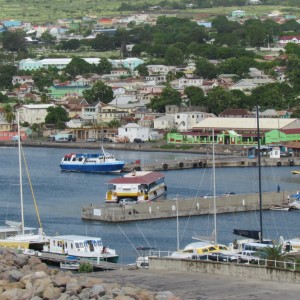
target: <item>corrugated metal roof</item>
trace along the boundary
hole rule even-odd
[[[136,172],[132,172],[122,177],[114,178],[107,183],[111,184],[148,184],[153,182],[165,176],[161,173],[157,172],[148,172],[138,171]]]
[[[194,125],[193,129],[248,129],[257,130],[257,118],[207,118]],[[261,130],[281,129],[297,121],[299,119],[291,119],[269,118],[259,118],[259,125]],[[298,125],[294,127],[299,127]]]

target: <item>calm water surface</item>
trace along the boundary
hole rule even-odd
[[[63,155],[69,152],[74,152],[74,149],[30,148],[24,148],[25,155],[44,230],[48,235],[57,234],[73,234],[95,236],[101,236],[104,244],[116,249],[119,254],[121,263],[129,263],[135,261],[136,255],[135,248],[141,246],[150,246],[162,250],[176,250],[176,219],[140,221],[121,224],[112,224],[97,222],[87,222],[81,220],[81,210],[82,206],[104,202],[106,187],[105,183],[120,174],[98,174],[68,173],[60,171],[59,164]],[[5,220],[20,220],[19,170],[18,165],[18,147],[2,148],[0,150],[0,225],[4,224]],[[169,171],[165,173],[169,199],[193,197],[213,193],[212,169],[192,169],[191,170]],[[216,193],[220,194],[228,192],[245,193],[258,193],[258,168],[216,168]],[[286,238],[300,235],[300,211],[285,212],[281,211],[267,211],[263,213],[264,237],[278,240],[280,234]],[[218,236],[219,242],[228,244],[236,237],[232,233],[233,228],[254,229],[259,229],[259,212],[239,213],[222,214],[217,217]],[[296,168],[286,167],[262,168],[262,191],[275,191],[278,183],[283,191],[300,190],[300,176],[292,175],[290,171]],[[213,228],[213,216],[188,217],[179,219],[180,243],[182,247],[188,243],[192,242],[192,236],[199,235],[211,235]],[[198,155],[176,153],[112,151],[118,158],[123,159],[129,163],[139,158],[143,162],[161,161],[174,159],[179,160]],[[23,165],[24,183],[25,226],[38,226],[35,210],[28,181],[25,175],[25,168]],[[92,150],[83,150],[89,153],[96,152]]]

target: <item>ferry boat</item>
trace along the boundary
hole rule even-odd
[[[60,163],[60,167],[62,171],[85,172],[120,172],[124,166],[125,162],[117,159],[111,154],[104,151],[102,146],[102,153],[93,154],[85,153],[73,153],[65,154]]]
[[[139,202],[145,202],[154,200],[160,196],[166,193],[167,187],[164,181],[165,177],[162,173],[150,171],[134,171],[127,174],[122,177],[114,178],[108,182],[108,187],[105,199],[106,203],[115,203],[119,202],[122,198],[130,198],[135,199]]]
[[[113,263],[117,263],[119,255],[117,255],[115,250],[104,246],[103,245],[101,238],[95,237],[82,236],[74,235],[63,235],[59,236],[55,236],[49,237],[49,244],[44,245],[42,252],[47,253],[63,255],[67,257],[71,256],[73,257],[80,258],[91,259],[99,261],[105,261]]]

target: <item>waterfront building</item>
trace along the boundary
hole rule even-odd
[[[214,128],[215,136],[215,141],[217,144],[232,145],[257,145],[257,118],[207,118],[194,126],[192,131],[180,133],[168,133],[167,138],[168,143],[208,144],[212,142],[212,131]],[[272,118],[260,118],[260,132],[261,144],[264,145],[273,143],[292,142],[300,141],[300,119]]]

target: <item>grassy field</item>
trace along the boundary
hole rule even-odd
[[[117,10],[121,3],[127,1],[119,0],[54,0],[50,1],[42,0],[0,0],[0,19],[15,19],[38,24],[42,24],[48,22],[54,22],[58,19],[67,18],[75,18],[85,16],[92,16],[96,17],[109,16],[116,16],[124,14],[130,14],[130,12],[119,12]],[[233,7],[220,7],[208,9],[198,9],[178,11],[169,11],[163,13],[173,13],[180,17],[180,16],[200,18],[224,14],[228,15],[234,10],[240,9],[245,10],[247,14],[255,14],[259,16],[276,10],[283,11],[287,14],[295,14],[300,17],[300,7],[268,6],[259,6]],[[147,3],[151,3],[155,4],[159,2],[158,0],[147,0]],[[137,0],[133,3],[144,3],[144,0]]]

